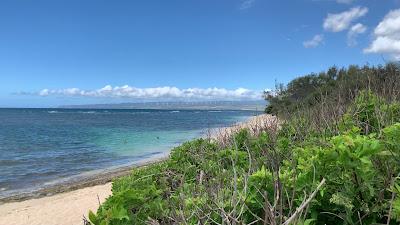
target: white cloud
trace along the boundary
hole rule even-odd
[[[400,9],[390,11],[378,25],[374,31],[374,39],[368,48],[364,49],[364,53],[377,53],[388,54],[397,60],[400,60]]]
[[[323,24],[323,28],[328,31],[335,32],[339,32],[348,29],[352,23],[354,21],[367,14],[368,10],[368,8],[364,7],[354,7],[347,11],[341,12],[343,13],[333,14],[329,13],[325,19]]]
[[[241,10],[246,10],[254,6],[255,2],[255,0],[243,0],[240,5],[239,8]]]
[[[139,88],[128,86],[129,85],[112,87],[111,85],[106,85],[105,87],[95,90],[82,90],[77,88],[57,89],[49,90],[51,89],[44,89],[36,93],[30,93],[32,94],[42,96],[56,96],[79,97],[92,97],[115,98],[149,99],[157,99],[161,100],[172,99],[181,99],[204,100],[221,100],[260,99],[262,95],[261,91],[255,91],[243,88],[238,88],[233,90],[229,90],[224,88],[208,88],[204,89],[200,88],[194,88],[180,89],[176,87],[171,87],[167,86],[163,87],[147,88]]]
[[[337,3],[346,4],[350,4],[355,1],[353,0],[336,0]]]
[[[323,37],[324,39],[323,35],[319,34],[317,35],[315,35],[311,40],[305,41],[303,42],[303,46],[306,48],[313,48],[318,47],[323,41]]]
[[[357,45],[357,41],[356,39],[359,34],[362,34],[366,32],[367,28],[366,26],[360,23],[358,23],[354,25],[349,29],[349,31],[347,35],[347,42],[349,46],[353,46]]]

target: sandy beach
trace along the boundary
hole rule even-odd
[[[111,181],[116,178],[129,174],[133,168],[142,167],[151,164],[166,160],[169,154],[165,154],[156,158],[142,160],[131,166],[119,168],[118,170],[104,171],[103,173],[88,177],[77,182],[66,183],[42,190],[31,195],[20,195],[5,199],[0,199],[0,225],[83,225],[83,216],[87,217],[89,210],[96,211],[99,206],[99,200],[101,204],[111,193]],[[260,115],[251,118],[245,122],[234,125],[230,127],[219,129],[212,134],[213,138],[220,143],[224,143],[228,137],[242,128],[246,128],[255,134],[259,132],[261,127],[276,127],[276,118],[269,115]]]
[[[35,199],[26,200],[21,202],[13,202],[0,205],[0,224],[3,225],[83,225],[83,215],[87,218],[88,210],[96,211],[99,206],[99,200],[101,204],[111,193],[111,183],[107,183],[108,184],[94,186],[59,194],[52,196]]]
[[[83,225],[83,216],[88,217],[89,210],[96,211],[99,206],[111,193],[112,180],[119,177],[129,174],[133,168],[142,167],[165,160],[168,154],[165,154],[157,158],[140,160],[134,165],[124,167],[88,177],[82,180],[62,184],[35,192],[33,195],[29,194],[23,194],[4,199],[0,199],[0,225]]]

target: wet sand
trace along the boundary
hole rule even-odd
[[[84,217],[88,218],[88,214],[89,210],[96,211],[101,203],[103,203],[106,198],[111,195],[112,180],[122,176],[127,175],[131,172],[133,168],[143,167],[151,164],[158,163],[167,159],[167,155],[162,157],[145,160],[138,162],[135,165],[124,167],[92,176],[86,177],[82,180],[76,180],[60,184],[31,193],[25,194],[21,194],[1,199],[0,204],[0,225],[82,225]]]
[[[4,203],[17,202],[32,199],[51,196],[57,194],[94,186],[99,185],[105,184],[110,182],[114,179],[127,175],[135,168],[146,166],[151,164],[160,162],[166,160],[168,157],[168,153],[164,154],[154,158],[145,159],[138,161],[131,165],[127,166],[120,167],[113,169],[109,169],[103,170],[90,174],[82,175],[78,176],[73,179],[68,180],[50,185],[44,188],[24,193],[20,193],[5,197],[0,197],[0,209]]]
[[[134,165],[120,168],[115,170],[105,171],[92,176],[84,176],[84,179],[78,179],[63,183],[31,193],[15,195],[11,197],[0,199],[0,225],[83,225],[83,216],[87,217],[89,210],[96,211],[99,206],[111,193],[111,181],[116,178],[129,174],[133,167],[141,167],[166,160],[168,156],[167,154],[161,157],[145,160],[138,162]],[[236,130],[247,128],[256,133],[265,128],[275,127],[277,124],[275,118],[268,115],[260,115],[252,118],[246,122],[220,130],[216,136],[213,135],[217,142],[224,143]]]

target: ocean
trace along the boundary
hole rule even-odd
[[[14,195],[23,192],[27,192],[39,189],[51,184],[67,180],[81,174],[90,174],[90,172],[110,168],[117,168],[121,166],[132,165],[143,160],[155,158],[165,155],[174,147],[186,141],[199,137],[204,136],[209,129],[228,126],[240,122],[258,113],[253,111],[171,110],[119,110],[113,109],[107,110],[93,109],[0,109],[0,198]]]

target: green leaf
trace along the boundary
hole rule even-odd
[[[89,217],[90,222],[94,224],[95,225],[99,225],[98,221],[99,223],[98,219],[94,213],[90,210],[89,213],[88,217]]]
[[[124,208],[121,206],[117,207],[113,207],[111,213],[111,218],[114,219],[121,220],[125,220],[123,219],[129,220],[128,211]]]
[[[313,222],[317,220],[314,219],[307,219],[305,220],[303,225],[309,225],[313,223]]]

